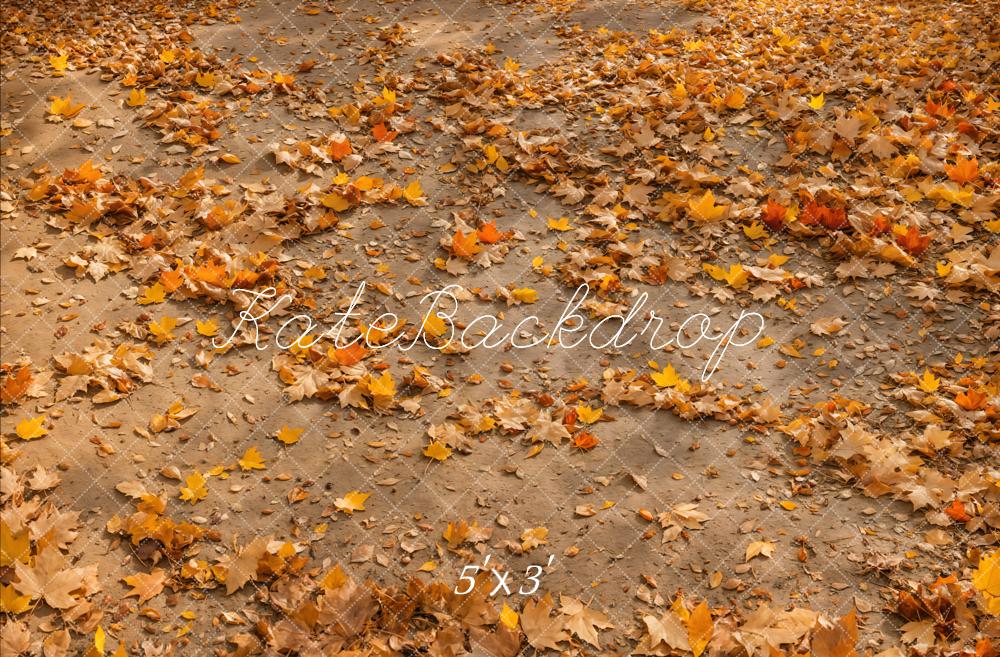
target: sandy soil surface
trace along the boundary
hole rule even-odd
[[[530,564],[546,564],[539,591],[580,600],[606,620],[600,648],[574,629],[560,650],[698,654],[690,613],[707,600],[716,653],[764,651],[767,641],[740,639],[738,628],[759,609],[816,611],[772,647],[846,656],[809,638],[829,625],[848,637],[846,614],[858,613],[857,650],[958,650],[998,631],[986,595],[972,582],[998,538],[998,331],[996,198],[997,110],[959,109],[979,134],[938,125],[958,147],[927,147],[891,132],[895,152],[873,159],[853,137],[854,160],[828,151],[803,152],[795,142],[796,125],[778,120],[784,91],[714,42],[757,34],[719,9],[667,2],[258,3],[134,12],[125,31],[111,15],[93,19],[92,30],[123,30],[119,45],[77,35],[84,26],[31,9],[20,33],[8,24],[3,59],[3,359],[5,374],[3,502],[6,539],[49,520],[46,504],[62,512],[64,574],[96,565],[96,585],[68,589],[72,605],[26,590],[20,570],[55,548],[33,528],[25,556],[4,552],[5,601],[5,647],[56,656],[65,641],[75,655],[107,632],[107,653],[123,641],[131,654],[333,654],[352,649],[408,652],[423,640],[382,626],[331,644],[291,643],[260,624],[300,618],[280,602],[309,591],[336,563],[356,582],[403,589],[411,578],[454,586],[467,563],[507,569],[520,587]],[[311,350],[254,349],[245,332],[238,347],[214,351],[206,319],[230,335],[240,296],[194,271],[206,263],[265,275],[245,287],[291,289],[297,306],[262,325],[262,345],[296,312],[329,318],[366,281],[365,319],[390,309],[420,324],[423,293],[460,284],[462,319],[500,313],[509,326],[530,313],[551,329],[580,282],[602,289],[590,317],[617,313],[642,292],[672,330],[696,312],[724,329],[745,311],[761,313],[766,327],[748,346],[730,348],[709,384],[698,379],[714,344],[655,350],[641,339],[622,349],[379,350],[346,365],[326,343]],[[834,21],[835,55],[818,58],[830,79],[821,116],[833,126],[847,111],[921,97],[949,76],[908,72],[903,92],[861,81],[844,42],[865,37],[846,9]],[[760,227],[761,209],[769,197],[807,211],[791,180],[821,198],[845,197],[851,220],[897,224],[862,247],[847,224],[806,234]],[[915,179],[876,193],[876,172],[912,147],[924,175],[944,181],[957,153],[979,156],[972,202],[909,197]],[[165,505],[149,522],[188,521],[205,534],[179,549],[126,524],[153,499]],[[990,36],[954,77],[985,99],[998,89],[986,77]],[[681,618],[688,648],[649,642],[644,616]],[[273,540],[258,567],[231,593],[235,558],[262,536]],[[785,9],[759,13],[764,26],[786,14],[810,45],[822,38],[821,21]],[[355,152],[344,159],[303,156],[298,143],[328,145],[331,135],[345,135]],[[727,211],[716,222],[688,216],[709,187]],[[761,57],[787,80],[811,70],[802,58]],[[144,298],[169,271],[184,272],[185,283],[150,304]],[[933,237],[929,251],[893,246],[910,225]],[[363,176],[385,181],[341,207],[345,183]],[[72,221],[73,203],[99,197],[100,215]],[[85,109],[53,120],[52,101],[69,95]],[[479,229],[477,252],[464,257],[453,235]],[[138,573],[158,577],[148,598],[122,579]],[[205,474],[207,497],[185,502],[191,474]],[[102,172],[97,183],[62,174],[89,161]],[[527,618],[526,595],[491,597]],[[670,364],[682,382],[662,385],[649,377]],[[167,317],[179,320],[165,340],[148,326]],[[733,262],[751,268],[749,282],[724,278]],[[371,391],[387,372],[395,386],[387,401]],[[216,227],[205,216],[213,207],[239,211]],[[239,467],[252,447],[263,457],[263,470]],[[62,43],[71,54],[66,71],[49,62]],[[448,541],[462,522],[479,525],[467,540]],[[157,124],[164,101],[184,112]],[[22,366],[34,377],[29,390],[14,383]],[[883,125],[902,121],[893,109],[878,108]],[[468,638],[463,649],[505,655]],[[186,187],[182,177],[201,165],[200,180]],[[715,66],[714,90],[696,92]],[[298,622],[299,631],[325,634],[315,623]],[[512,626],[539,650],[531,628]],[[23,422],[42,416],[39,437]],[[156,63],[166,43],[177,59]],[[380,142],[376,125],[399,134]],[[24,39],[44,25],[55,34]],[[796,89],[808,101],[821,88]],[[192,79],[214,71],[211,86]]]

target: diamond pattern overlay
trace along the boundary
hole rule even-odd
[[[320,2],[91,2],[7,8],[2,39],[2,457],[0,461],[0,647],[5,655],[527,655],[540,652],[630,655],[994,655],[1000,633],[999,282],[997,29],[989,4],[626,0]],[[426,294],[449,288],[456,300],[448,321],[429,315]],[[613,319],[575,348],[565,346],[646,299],[615,345]],[[589,293],[571,324],[560,324],[580,285]],[[466,349],[447,339],[452,329],[489,346]],[[724,352],[711,378],[701,376],[717,347]],[[763,330],[739,322],[742,313],[760,313]],[[736,323],[729,345],[713,339]]]

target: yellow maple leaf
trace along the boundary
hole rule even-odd
[[[95,632],[94,639],[94,647],[97,651],[99,655],[104,655],[106,642],[106,634],[102,627],[98,626]]]
[[[754,240],[759,239],[767,235],[767,231],[760,222],[755,221],[749,225],[744,225],[742,229],[744,233],[749,239]]]
[[[53,101],[50,105],[49,110],[50,115],[71,118],[75,116],[85,108],[85,104],[73,105],[72,100],[72,94],[67,94],[66,98],[53,97]]]
[[[29,533],[27,526],[17,533],[12,531],[6,521],[0,520],[0,568],[4,568],[12,565],[16,562],[28,563],[31,556]]]
[[[549,530],[543,526],[537,527],[524,530],[520,536],[522,550],[527,551],[546,543]]]
[[[714,279],[720,281],[724,280],[726,276],[726,270],[721,267],[708,263],[703,263],[703,269]]]
[[[499,150],[492,144],[488,144],[483,147],[483,151],[485,159],[488,164],[493,164],[500,156]]]
[[[689,214],[696,221],[713,221],[721,218],[728,208],[726,205],[716,205],[714,195],[711,190],[707,190],[698,200],[691,199],[688,203]]]
[[[424,319],[422,326],[425,333],[434,337],[438,337],[444,334],[447,327],[445,321],[436,313],[429,313]]]
[[[703,268],[713,279],[726,282],[732,287],[737,289],[746,285],[749,279],[749,273],[739,264],[730,265],[728,270],[709,263],[703,263]]]
[[[727,94],[723,102],[724,102],[725,106],[731,109],[742,109],[745,105],[747,98],[746,94],[741,88],[735,88]]]
[[[588,425],[597,422],[603,414],[603,408],[594,409],[588,405],[584,405],[577,405],[576,409],[577,417],[583,422]]]
[[[749,280],[749,275],[740,264],[731,265],[726,275],[726,281],[731,287],[738,288],[745,286]]]
[[[973,585],[982,595],[986,603],[986,611],[995,616],[1000,616],[1000,549],[995,549],[991,554],[981,556],[977,568],[973,573],[972,581]]]
[[[165,64],[169,64],[174,62],[176,58],[176,50],[162,50],[159,56],[159,60]]]
[[[499,616],[499,621],[510,630],[516,629],[518,625],[519,619],[517,612],[510,608],[505,601]]]
[[[370,493],[363,493],[354,489],[343,496],[342,498],[336,498],[334,504],[337,510],[349,515],[356,511],[365,511],[364,503],[370,497]]]
[[[148,325],[148,329],[153,336],[157,338],[158,344],[175,339],[172,331],[177,325],[177,319],[169,316],[165,316],[158,321],[151,321]]]
[[[320,582],[320,586],[327,591],[332,591],[338,589],[350,580],[339,564],[329,570]]]
[[[550,218],[547,221],[547,225],[549,229],[564,232],[572,229],[569,218],[567,217],[562,217],[558,219],[559,220]]]
[[[511,291],[511,296],[516,300],[523,303],[532,304],[536,302],[538,298],[538,292],[531,288],[516,288]]]
[[[953,267],[953,263],[944,261],[937,261],[936,264],[936,272],[938,276],[943,278],[948,276],[951,272]]]
[[[29,609],[31,605],[31,597],[18,595],[13,585],[0,585],[0,612],[11,614],[19,614],[23,613]]]
[[[337,192],[331,192],[321,197],[320,202],[326,207],[338,212],[342,212],[347,210],[352,206],[349,200]]]
[[[821,92],[820,94],[810,97],[807,103],[809,107],[815,110],[821,110],[825,105],[825,95]]]
[[[447,446],[444,442],[438,441],[432,441],[423,451],[424,456],[437,461],[443,461],[449,457],[452,453],[452,449]]]
[[[382,178],[367,176],[361,176],[355,180],[353,184],[358,190],[365,191],[370,191],[376,188],[381,187],[384,182]]]
[[[927,191],[926,195],[928,199],[945,201],[949,203],[966,207],[972,206],[975,193],[974,188],[970,185],[961,187],[953,183],[943,183],[930,187]]]
[[[133,88],[130,93],[126,103],[129,107],[136,107],[144,105],[146,102],[146,89]]]
[[[702,601],[690,614],[687,620],[689,645],[693,653],[694,657],[699,657],[704,651],[712,637],[714,626],[710,611],[706,602]]]
[[[293,428],[283,425],[281,429],[276,433],[275,438],[284,444],[289,445],[297,443],[304,431],[304,428]]]
[[[199,334],[203,336],[210,337],[217,335],[218,331],[218,327],[216,323],[213,319],[209,319],[202,321],[200,320],[196,320],[196,329]]]
[[[418,180],[414,180],[403,189],[403,196],[413,206],[426,205],[426,201],[424,198],[424,193]]]
[[[204,73],[199,72],[196,76],[195,83],[205,89],[214,87],[216,83],[216,79],[214,73],[210,72]]]
[[[325,280],[327,276],[326,270],[321,265],[314,265],[303,271],[303,276],[319,281]]]
[[[146,288],[143,295],[137,299],[137,303],[141,305],[156,304],[163,303],[166,298],[166,291],[162,284],[158,282],[153,285]]]
[[[68,55],[66,54],[56,56],[51,54],[48,59],[51,67],[58,72],[62,72],[66,70],[68,65]]]
[[[936,377],[926,367],[923,374],[918,380],[918,385],[921,390],[928,393],[932,393],[936,391],[940,384],[940,379]]]
[[[667,364],[663,369],[662,372],[655,372],[650,375],[655,384],[660,388],[673,387],[680,381],[680,379],[672,365]]]
[[[392,398],[395,394],[395,383],[390,373],[386,371],[377,379],[370,375],[369,380],[368,387],[370,394],[374,397],[385,397]]]
[[[39,438],[47,434],[48,430],[44,426],[46,419],[45,414],[31,419],[27,419],[23,420],[17,424],[15,430],[18,437],[24,440],[30,440]]]
[[[264,459],[259,451],[255,446],[252,446],[247,449],[243,455],[238,461],[241,470],[248,471],[259,469],[265,469]]]
[[[195,471],[185,479],[186,486],[180,487],[180,500],[189,501],[192,505],[205,498],[209,494],[206,485],[207,481],[203,475],[199,472]]]
[[[383,86],[381,95],[375,97],[371,100],[376,106],[390,105],[396,102],[397,97],[395,91],[389,89]]]

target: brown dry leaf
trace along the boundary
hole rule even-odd
[[[249,581],[256,577],[259,563],[266,553],[268,544],[272,541],[272,536],[260,536],[239,550],[237,555],[229,564],[225,575],[226,592],[228,596],[241,588]]]
[[[564,630],[565,621],[559,616],[551,616],[554,605],[551,595],[547,594],[537,602],[530,600],[526,601],[520,615],[520,623],[529,644],[538,650],[551,649],[560,650],[559,643],[568,640],[569,636]]]
[[[849,657],[856,654],[855,648],[858,638],[856,611],[852,609],[847,615],[830,623],[818,620],[810,643],[812,654],[816,657]]]
[[[563,594],[560,598],[560,613],[566,616],[565,627],[577,636],[600,650],[598,630],[613,628],[614,626],[604,613],[590,609],[577,599]]]
[[[769,558],[773,556],[776,546],[776,542],[764,540],[762,541],[754,541],[750,543],[746,549],[745,556],[745,562],[747,562],[759,555]]]
[[[668,609],[660,618],[648,615],[642,617],[647,630],[647,638],[648,646],[644,646],[644,649],[654,654],[658,654],[658,645],[663,644],[667,649],[686,651],[691,650],[688,634],[688,630],[683,621],[672,609]]]
[[[821,336],[828,336],[837,334],[847,325],[846,321],[839,317],[827,317],[815,320],[810,326],[811,333]]]
[[[31,565],[19,562],[15,563],[15,573],[17,578],[13,584],[20,594],[29,596],[33,599],[42,599],[53,609],[67,609],[77,605],[81,596],[97,590],[96,576],[97,570],[96,564],[83,567],[67,567],[66,559],[57,548],[49,547],[36,555]]]
[[[168,578],[168,574],[165,570],[157,568],[149,573],[139,573],[122,578],[128,586],[134,587],[124,597],[137,596],[139,603],[144,603],[156,596],[162,591]]]

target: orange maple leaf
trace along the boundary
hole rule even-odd
[[[167,292],[174,292],[183,284],[184,280],[182,273],[178,270],[169,270],[161,273],[160,278],[160,282]]]
[[[936,103],[932,98],[928,97],[925,107],[926,112],[930,116],[937,116],[946,119],[950,117],[955,113],[955,109],[950,107],[944,103]]]
[[[505,235],[498,230],[495,221],[491,221],[479,227],[476,234],[481,242],[491,244],[498,242],[504,239]]]
[[[379,123],[374,126],[372,130],[372,134],[378,142],[390,142],[398,135],[398,131],[389,131],[386,127],[384,123]]]
[[[951,505],[945,508],[944,513],[957,522],[966,522],[972,518],[966,513],[964,505],[960,500],[954,500]]]
[[[967,159],[959,155],[954,165],[945,164],[944,168],[949,178],[960,186],[978,179],[978,160],[975,158]]]
[[[597,446],[600,442],[598,438],[589,432],[585,431],[581,431],[574,436],[573,442],[573,446],[584,451],[589,450]]]
[[[92,160],[88,159],[75,169],[65,169],[62,175],[63,181],[69,184],[85,184],[95,182],[101,178],[102,174],[100,170],[93,165]]]
[[[219,265],[200,265],[195,268],[193,272],[193,278],[219,287],[229,287],[226,283],[226,267],[224,263]]]
[[[897,242],[904,250],[913,255],[918,255],[926,250],[930,242],[930,236],[925,236],[920,233],[918,228],[914,226],[910,226],[906,233],[897,237]]]
[[[228,283],[227,287],[244,288],[252,288],[260,277],[261,275],[256,272],[246,269],[242,269],[237,271],[232,282]]]
[[[886,233],[890,231],[892,227],[892,223],[889,218],[888,218],[880,214],[874,217],[873,220],[872,226],[869,232],[870,235],[878,235]]]
[[[478,244],[478,238],[476,233],[472,232],[465,236],[462,231],[458,229],[452,240],[452,253],[456,256],[464,258],[471,258],[481,252],[482,248]]]
[[[368,353],[366,349],[362,346],[360,342],[355,342],[344,348],[332,349],[333,358],[338,364],[346,367],[351,366],[361,361]]]
[[[769,198],[766,205],[762,210],[761,221],[773,231],[777,231],[784,227],[787,208],[776,201]]]
[[[4,377],[0,389],[0,400],[3,403],[10,403],[17,400],[26,394],[33,378],[30,367],[26,366],[21,366],[13,375],[9,375],[8,365],[4,363],[3,368]]]
[[[826,211],[821,218],[821,223],[827,228],[833,230],[837,230],[845,228],[849,226],[846,215],[846,210],[842,207],[837,208],[826,208]]]
[[[843,208],[836,208],[822,205],[815,201],[812,201],[804,207],[800,220],[803,225],[821,225],[829,229],[833,230],[845,228],[849,225],[846,218],[846,210]]]
[[[351,145],[346,136],[341,140],[335,140],[331,141],[328,150],[329,155],[336,161],[340,161],[345,157],[353,152]]]
[[[960,393],[955,397],[955,401],[959,406],[968,411],[978,410],[984,406],[987,398],[985,394],[977,390],[970,389]]]

